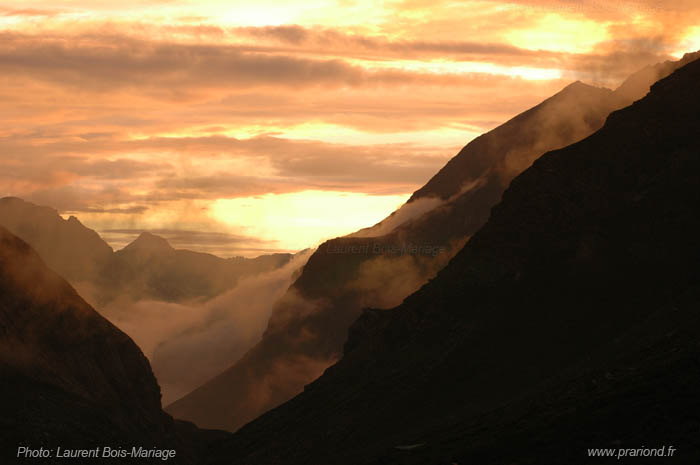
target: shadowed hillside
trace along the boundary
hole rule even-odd
[[[202,426],[234,430],[266,411],[293,397],[340,357],[348,328],[365,307],[388,308],[395,306],[434,276],[484,223],[510,181],[544,152],[566,146],[589,135],[601,127],[609,113],[643,96],[659,76],[655,71],[633,76],[634,84],[624,83],[621,92],[589,86],[579,82],[573,83],[549,99],[469,143],[401,208],[379,224],[342,238],[333,239],[321,245],[308,262],[299,278],[275,307],[262,341],[254,347],[237,363],[213,380],[166,408],[176,417],[190,420]],[[669,65],[658,72],[671,73],[673,65]],[[646,89],[640,82],[647,78]]]
[[[3,412],[1,416],[3,463],[14,463],[19,445],[49,448],[87,448],[107,445],[115,447],[137,445],[178,450],[179,463],[195,463],[193,438],[197,433],[195,429],[184,424],[180,426],[161,410],[160,391],[147,360],[132,340],[93,310],[66,281],[45,266],[40,257],[23,241],[0,226],[0,388]],[[55,463],[48,458],[41,463]],[[139,462],[125,459],[124,463]]]
[[[672,445],[679,451],[670,463],[696,463],[700,455],[697,438],[700,326],[697,310],[700,296],[700,217],[700,138],[700,61],[695,61],[654,85],[649,96],[611,115],[602,129],[579,143],[546,154],[513,181],[486,224],[436,277],[392,311],[367,310],[351,328],[342,359],[292,400],[239,430],[222,454],[247,464],[530,463],[613,463],[588,458],[588,447],[657,447]]]

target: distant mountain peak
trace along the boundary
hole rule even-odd
[[[165,252],[174,250],[173,248],[166,239],[148,232],[142,232],[133,242],[126,246],[123,250],[133,250],[155,252]]]
[[[586,84],[580,80],[576,80],[570,84],[566,86],[565,86],[563,90],[571,89],[584,88],[589,88],[593,87],[593,86]]]
[[[598,87],[593,85],[587,84],[579,80],[576,80],[562,89],[562,90],[553,96],[553,98],[563,95],[576,94],[587,94],[594,93],[598,94],[602,92],[606,92],[612,93],[612,90],[604,87]]]
[[[6,197],[0,198],[0,202],[7,203],[16,203],[25,202],[25,201],[17,197],[12,196],[8,196]]]

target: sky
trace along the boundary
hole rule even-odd
[[[398,207],[473,138],[547,98],[575,80],[612,88],[637,69],[700,49],[699,3],[695,0],[580,0],[445,1],[441,0],[231,1],[193,0],[69,0],[0,2],[0,196],[16,196],[55,208],[97,230],[114,248],[121,248],[143,230],[157,231],[177,242],[173,245],[228,256],[299,250],[376,223]]]

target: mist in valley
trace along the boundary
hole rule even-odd
[[[283,294],[313,251],[309,250],[297,255],[288,263],[280,268],[254,276],[241,278],[233,288],[209,300],[176,303],[153,300],[133,300],[126,296],[117,299],[104,306],[94,305],[100,313],[134,339],[150,361],[163,393],[163,405],[172,402],[217,375],[259,341],[267,325],[274,304]],[[77,283],[77,288],[81,295],[91,304],[95,293],[94,285]]]

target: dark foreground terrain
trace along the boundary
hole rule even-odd
[[[174,420],[161,409],[160,390],[147,359],[132,340],[93,310],[64,279],[49,269],[29,245],[0,226],[0,413],[0,463],[75,463],[75,459],[42,458],[21,460],[17,456],[19,446],[49,449],[55,454],[57,449],[86,449],[105,446],[115,449],[137,447],[176,450],[176,460],[169,463],[187,464],[198,463],[204,454],[199,448],[227,433],[199,431],[194,426]],[[85,463],[145,463],[143,459],[120,458],[116,460],[81,460]]]
[[[632,448],[673,446],[677,451],[669,463],[697,463],[700,459],[700,330],[700,242],[700,61],[693,62],[653,86],[649,96],[611,115],[602,129],[577,144],[545,154],[511,184],[488,221],[438,276],[392,311],[367,310],[351,328],[343,358],[295,398],[242,428],[225,445],[215,463],[277,464],[358,464],[420,463],[499,464],[646,463],[641,457],[624,460],[589,458],[588,448]]]
[[[649,66],[632,75],[615,90],[593,87],[577,81],[539,104],[470,142],[401,208],[379,224],[345,237],[329,240],[317,249],[297,280],[275,307],[264,337],[247,354],[219,376],[167,407],[169,413],[207,427],[234,430],[298,394],[341,356],[348,329],[366,307],[391,309],[436,275],[463,246],[466,241],[482,227],[512,180],[544,153],[579,141],[601,128],[610,112],[629,105],[647,94],[652,84],[700,56],[696,53],[686,55],[682,60]],[[423,252],[401,252],[408,247],[421,247]]]

